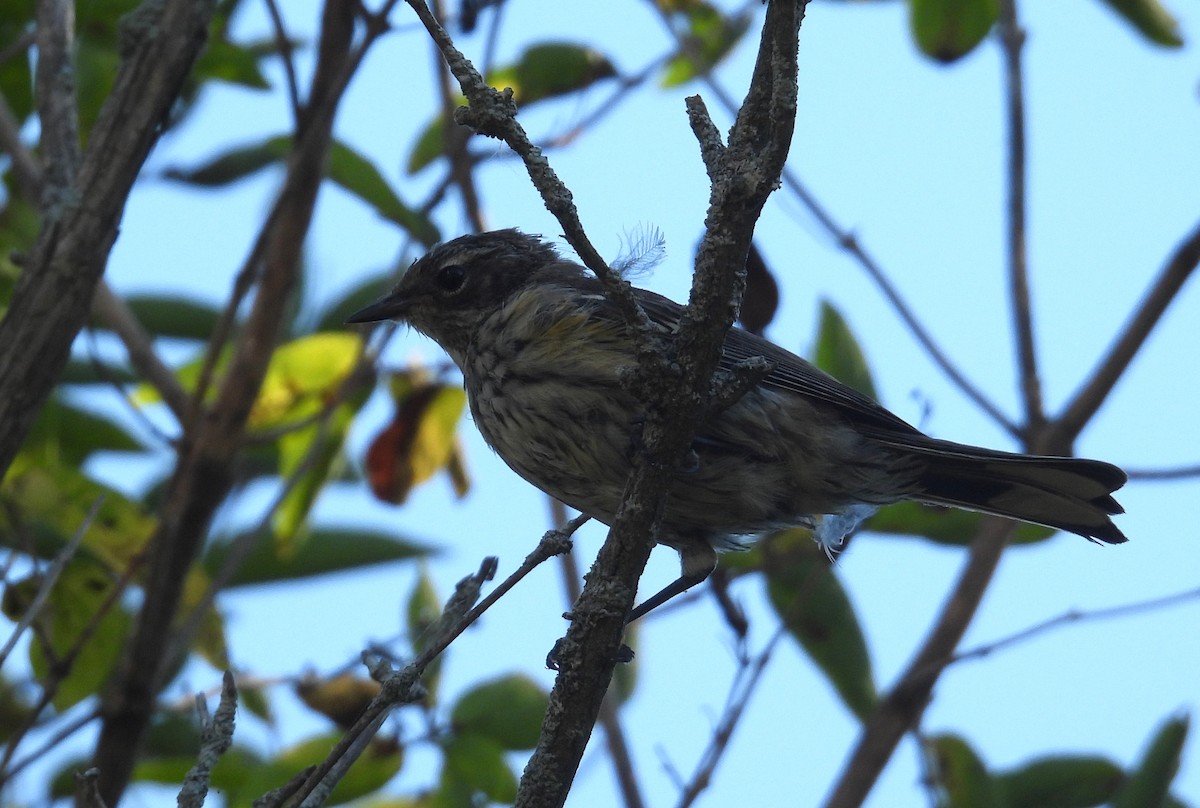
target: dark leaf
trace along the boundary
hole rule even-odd
[[[944,63],[950,63],[971,52],[987,36],[998,16],[998,0],[909,0],[910,21],[914,37],[921,51],[935,60]]]
[[[920,537],[942,544],[961,546],[968,546],[978,533],[983,515],[975,512],[920,503],[912,501],[906,501],[883,507],[863,524],[863,529],[877,533]],[[1011,544],[1030,544],[1044,541],[1059,532],[1051,528],[1021,522],[1012,536]]]
[[[963,738],[953,735],[940,735],[929,738],[928,745],[935,762],[937,783],[945,795],[944,808],[1002,808],[999,790],[980,759]]]
[[[485,737],[493,741],[502,749],[513,750],[531,749],[537,742],[548,702],[548,696],[537,683],[523,675],[510,675],[478,685],[461,697],[453,709],[451,723],[455,732]]]
[[[756,246],[752,242],[747,261],[747,283],[739,315],[739,321],[744,328],[754,334],[761,335],[774,318],[779,302],[779,292],[778,285]]]
[[[440,240],[440,233],[428,217],[410,208],[401,200],[392,187],[373,163],[351,147],[341,142],[335,142],[330,153],[328,175],[331,180],[375,210],[379,216],[398,225],[418,241],[428,247]]]
[[[126,303],[145,329],[154,336],[205,341],[210,338],[220,317],[220,311],[214,306],[192,299],[175,296],[131,295],[126,298]]]
[[[864,353],[845,320],[837,309],[826,301],[822,301],[816,341],[812,353],[812,360],[815,365],[844,384],[873,399],[878,399]]]
[[[770,600],[785,626],[829,679],[849,709],[862,720],[871,712],[877,699],[866,643],[851,603],[825,556],[807,530],[795,529],[775,533],[761,540],[754,550],[761,553]]]
[[[1013,808],[1021,806],[1036,806],[1040,808],[1089,808],[1106,803],[1121,785],[1124,775],[1120,768],[1108,759],[1092,756],[1054,756],[1035,760],[1011,770],[995,775],[995,780],[1004,798],[1004,804]]]
[[[1169,797],[1169,788],[1179,768],[1181,755],[1189,728],[1189,718],[1185,715],[1168,719],[1157,732],[1137,768],[1131,771],[1127,780],[1112,802],[1112,808],[1160,808]]]
[[[432,551],[426,546],[378,533],[358,530],[314,529],[285,557],[281,557],[273,536],[266,534],[247,538],[249,549],[230,582],[229,586],[240,586],[298,579],[396,561],[428,556]],[[215,542],[206,553],[203,560],[204,567],[212,576],[222,569],[234,543],[243,537],[234,537]]]
[[[1132,25],[1147,39],[1156,44],[1169,47],[1181,47],[1184,43],[1177,21],[1157,0],[1103,0],[1104,3],[1113,9],[1123,18]]]

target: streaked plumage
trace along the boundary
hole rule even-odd
[[[761,338],[734,327],[726,337],[724,366],[761,355],[774,365],[762,383],[702,428],[695,440],[696,469],[680,474],[670,493],[658,541],[681,552],[683,576],[651,601],[655,604],[705,578],[715,564],[715,550],[738,545],[739,539],[771,529],[811,523],[816,515],[841,513],[858,504],[877,505],[910,499],[991,513],[1058,528],[1110,544],[1126,541],[1109,517],[1123,511],[1111,495],[1127,478],[1118,467],[1098,461],[1011,454],[933,439],[801,358]],[[618,370],[635,362],[622,317],[603,295],[599,282],[537,238],[511,229],[447,241],[416,262],[387,297],[352,316],[351,323],[396,318],[437,341],[462,370],[474,420],[484,437],[513,470],[540,489],[604,523],[612,522],[628,475],[639,404],[618,382]],[[682,307],[654,292],[635,290],[649,318],[670,328],[677,323]]]

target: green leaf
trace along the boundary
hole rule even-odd
[[[126,298],[126,303],[145,329],[153,336],[206,341],[210,338],[221,316],[220,310],[210,305],[191,299],[175,296],[131,295]]]
[[[446,746],[442,782],[443,790],[448,805],[461,805],[460,799],[465,796],[469,799],[480,792],[493,802],[510,803],[516,799],[517,780],[505,761],[501,745],[491,738],[471,733],[455,735]],[[472,800],[465,805],[479,804]]]
[[[116,365],[103,361],[88,359],[70,359],[59,377],[59,383],[64,384],[93,385],[98,384],[110,385],[115,384],[133,385],[140,381],[140,377],[125,365]]]
[[[914,37],[921,51],[936,61],[950,63],[969,53],[987,36],[998,16],[998,0],[909,0],[910,22]]]
[[[294,689],[296,694],[308,707],[333,721],[344,730],[349,729],[373,700],[380,694],[381,686],[375,680],[347,673],[342,673],[329,678],[322,678],[311,674],[303,676]]]
[[[273,355],[248,420],[249,428],[256,430],[273,430],[300,422],[312,416],[314,412],[335,396],[340,386],[354,369],[362,353],[362,341],[359,335],[342,331],[317,333],[296,339],[277,348]]]
[[[23,447],[23,452],[35,453],[44,463],[55,462],[70,466],[81,466],[92,454],[103,451],[126,452],[138,452],[146,448],[140,441],[115,422],[105,417],[71,405],[56,397],[47,402],[39,413]]]
[[[487,76],[488,83],[498,89],[512,87],[515,102],[520,106],[582,90],[601,80],[618,75],[608,57],[588,46],[561,42],[544,42],[532,45],[525,50],[516,63],[499,68]]]
[[[426,565],[422,562],[417,579],[405,606],[405,621],[408,635],[414,657],[420,655],[428,646],[430,638],[429,630],[436,624],[442,612],[442,604]],[[423,702],[427,707],[436,704],[438,691],[441,679],[441,669],[445,654],[441,654],[433,660],[421,675],[421,683],[425,688],[426,694]]]
[[[996,783],[988,773],[983,763],[965,740],[957,735],[937,735],[929,739],[928,748],[935,761],[937,782],[945,796],[945,800],[939,803],[946,808],[1003,808]]]
[[[341,732],[316,736],[286,749],[274,758],[255,768],[241,774],[241,782],[226,795],[227,805],[249,807],[253,801],[269,790],[282,786],[307,766],[318,764],[327,756],[341,737]],[[324,804],[337,805],[375,793],[390,781],[401,770],[404,760],[404,748],[391,740],[376,738],[355,762]],[[213,786],[218,787],[215,770]]]
[[[96,504],[101,503],[82,541],[83,555],[102,562],[112,571],[123,571],[134,557],[142,551],[157,525],[157,520],[145,513],[139,506],[116,491],[90,479],[73,464],[65,464],[43,454],[21,452],[12,464],[0,490],[0,495],[8,507],[0,510],[0,543],[18,549],[24,546],[22,530],[30,530],[38,541],[35,548],[38,553],[54,554],[58,552],[85,522],[88,514]],[[20,525],[8,524],[7,516],[10,512],[19,515]]]
[[[259,63],[266,55],[274,55],[278,50],[275,40],[249,45],[243,45],[224,39],[211,38],[198,57],[189,79],[200,82],[218,80],[246,88],[264,90],[270,90],[271,86],[259,68]]]
[[[286,548],[294,542],[306,524],[313,505],[327,481],[336,475],[337,467],[343,463],[343,446],[354,417],[371,392],[362,388],[349,400],[335,408],[327,418],[301,429],[290,431],[279,440],[280,456],[279,475],[285,479],[300,475],[271,519],[277,541]],[[320,411],[314,402],[314,415]]]
[[[94,619],[111,595],[114,578],[103,565],[91,560],[76,558],[66,566],[35,619],[36,631],[29,650],[30,663],[38,681],[45,683],[52,672],[59,683],[51,703],[60,712],[98,693],[120,660],[125,638],[132,623],[132,616],[117,602],[111,603],[92,628]],[[5,613],[14,620],[23,615],[40,583],[39,578],[31,578],[8,587],[4,596]],[[73,662],[64,677],[59,662],[73,656]]]
[[[975,512],[905,501],[881,508],[863,524],[863,529],[877,533],[925,538],[940,544],[963,546],[969,545],[978,532],[983,515]],[[1051,528],[1020,522],[1013,535],[1011,544],[1030,544],[1044,541],[1059,532]]]
[[[327,165],[327,177],[375,210],[382,218],[397,224],[423,244],[431,245],[439,240],[440,233],[429,219],[406,205],[372,162],[353,148],[336,140],[331,148]],[[284,163],[294,146],[291,136],[282,135],[268,138],[258,142],[233,148],[194,168],[171,167],[163,173],[166,178],[202,187],[221,187],[251,176],[270,166]]]
[[[817,335],[812,354],[812,361],[816,366],[844,384],[877,401],[876,392],[865,356],[857,340],[839,311],[827,301],[822,300]]]
[[[221,187],[248,177],[269,166],[283,162],[292,147],[292,138],[288,136],[274,136],[255,143],[231,148],[197,167],[190,169],[171,167],[164,171],[164,178],[202,187]]]
[[[379,216],[398,225],[427,247],[431,246],[440,239],[439,231],[428,217],[407,206],[399,197],[375,165],[360,153],[338,140],[333,145],[329,156],[328,175],[331,180],[375,210]]]
[[[1105,4],[1112,8],[1146,38],[1156,44],[1168,47],[1181,47],[1184,43],[1177,21],[1157,0],[1102,0]]]
[[[548,702],[548,696],[536,682],[524,675],[509,675],[477,686],[462,696],[452,710],[451,723],[455,732],[488,738],[503,749],[512,750],[529,749],[536,745]]]
[[[327,528],[313,530],[286,558],[282,558],[272,535],[266,534],[246,538],[248,548],[228,586],[241,586],[297,579],[431,555],[432,550],[426,546],[373,531]],[[248,534],[212,542],[203,559],[204,570],[215,576],[227,560],[234,544]]]
[[[445,153],[445,128],[447,124],[445,116],[439,115],[423,129],[409,153],[409,157],[406,166],[406,171],[409,176],[414,175],[427,166],[431,164]],[[458,105],[466,104],[465,98],[460,96],[458,100]],[[449,126],[460,126],[451,120]]]
[[[676,55],[668,61],[660,82],[662,87],[669,88],[681,85],[709,71],[728,55],[748,29],[750,18],[745,12],[726,17],[720,10],[706,2],[689,2],[673,15],[673,21],[682,22],[681,38],[685,44]]]
[[[1160,808],[1169,797],[1169,787],[1179,768],[1180,758],[1189,728],[1189,718],[1185,715],[1169,718],[1157,732],[1137,768],[1131,772],[1128,779],[1112,802],[1112,808]]]
[[[994,776],[1005,805],[1015,808],[1022,806],[1036,806],[1040,808],[1090,808],[1107,802],[1121,785],[1124,775],[1120,768],[1110,760],[1094,756],[1052,756],[1038,759]]]
[[[759,542],[754,550],[761,551],[770,601],[787,629],[829,679],[849,709],[862,720],[873,708],[877,699],[866,643],[852,606],[829,562],[806,530],[794,529],[772,534]]]

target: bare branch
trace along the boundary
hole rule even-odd
[[[73,0],[42,0],[36,4],[37,45],[36,98],[41,135],[40,142],[44,173],[41,207],[49,211],[63,205],[73,205],[79,201],[74,196],[74,186],[80,161],[80,143],[75,88],[75,72],[73,63],[75,14]]]
[[[625,732],[621,723],[617,704],[610,689],[603,700],[598,718],[604,733],[605,741],[625,808],[643,808],[645,804],[637,778]],[[582,593],[579,568],[572,553],[565,553],[559,556],[564,587],[569,605],[576,603]],[[547,496],[550,506],[552,523],[560,525],[568,524],[566,507],[557,499]]]
[[[186,421],[189,409],[189,398],[173,372],[159,357],[153,347],[152,340],[123,298],[116,295],[105,281],[101,280],[97,285],[93,303],[93,312],[115,333],[125,346],[131,364],[154,388],[182,426]]]
[[[710,784],[717,767],[750,700],[754,694],[775,648],[785,634],[785,629],[781,625],[760,653],[752,659],[744,662],[733,682],[722,717],[714,730],[713,735],[692,776],[685,785],[677,806],[683,808],[693,805],[700,795]]]
[[[929,635],[895,686],[882,698],[864,723],[862,735],[824,808],[856,808],[862,804],[904,734],[915,726],[929,699],[934,685],[941,672],[953,657],[954,651],[976,611],[1016,523],[995,517],[985,517],[972,545],[967,563]]]
[[[124,54],[111,94],[89,136],[87,148],[77,172],[72,172],[67,202],[45,210],[42,228],[28,265],[20,277],[0,329],[0,344],[28,346],[29,350],[0,352],[0,474],[7,468],[66,363],[72,341],[87,318],[96,285],[104,269],[128,193],[195,58],[204,41],[214,0],[174,0],[128,16],[122,28],[125,39]],[[69,143],[69,135],[55,142]]]
[[[209,790],[209,781],[212,770],[221,757],[231,747],[234,730],[237,700],[237,690],[232,672],[226,670],[223,675],[222,686],[218,708],[212,718],[208,716],[206,703],[203,696],[196,696],[196,705],[201,717],[201,745],[196,763],[188,772],[177,798],[178,808],[202,808]]]
[[[1178,246],[1118,337],[1092,374],[1066,407],[1062,415],[1054,421],[1052,428],[1062,444],[1069,446],[1099,409],[1166,310],[1200,263],[1200,222]]]
[[[1026,241],[1026,150],[1024,94],[1021,55],[1025,37],[1017,16],[1016,0],[1000,0],[998,22],[1004,57],[1006,90],[1008,142],[1008,239],[1009,287],[1017,349],[1018,371],[1025,412],[1025,427],[1028,435],[1037,435],[1045,421],[1034,334]]]
[[[1130,616],[1171,607],[1188,602],[1200,600],[1200,586],[1186,591],[1116,606],[1092,610],[1079,610],[1073,609],[1024,629],[1004,638],[954,654],[948,665],[974,659],[981,659],[1001,650],[1021,643],[1060,627],[1073,623],[1090,622]]]
[[[794,172],[785,166],[782,176],[783,185],[796,197],[840,248],[851,256],[863,269],[932,360],[955,386],[1006,431],[1015,437],[1021,437],[1021,429],[956,366],[917,317],[877,260],[866,251],[856,234],[837,222],[829,211]],[[738,109],[735,100],[720,84],[709,69],[701,73],[700,78],[725,109],[732,114]],[[658,4],[653,4],[668,31],[676,38],[677,44],[692,56],[699,65],[705,61],[696,51],[696,45],[686,40],[670,25],[668,16]]]

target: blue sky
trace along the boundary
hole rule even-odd
[[[877,258],[941,346],[981,389],[1015,418],[1018,406],[1004,273],[1001,65],[994,40],[952,68],[939,67],[915,54],[902,3],[813,3],[801,33],[800,111],[790,166]],[[1176,52],[1149,47],[1100,3],[1024,3],[1030,159],[1029,243],[1036,323],[1046,398],[1052,411],[1072,395],[1178,242],[1200,216],[1200,63],[1194,43]],[[1170,610],[1066,628],[947,672],[924,719],[926,732],[960,732],[996,768],[1060,750],[1103,754],[1129,765],[1165,716],[1200,703],[1199,602]],[[795,200],[782,193],[770,201],[759,227],[760,244],[784,291],[769,337],[795,351],[810,347],[820,300],[837,305],[861,340],[884,404],[937,437],[1012,449],[1004,434],[944,379],[861,270],[846,258]],[[1097,609],[1193,588],[1200,578],[1200,541],[1193,516],[1200,480],[1131,483],[1121,494],[1128,545],[1102,549],[1069,535],[1008,554],[964,646],[988,642],[1072,609]],[[642,90],[552,162],[573,192],[593,241],[612,259],[629,232],[651,224],[666,237],[668,258],[640,283],[677,299],[687,294],[690,258],[707,206],[706,178],[682,108],[689,86],[680,91]],[[702,804],[817,805],[856,738],[857,725],[801,651],[783,643]],[[676,791],[663,759],[688,776],[719,715],[734,668],[730,640],[709,596],[648,621],[640,637],[638,694],[623,715],[649,804],[672,805]],[[226,191],[198,192],[165,182],[148,182],[131,198],[108,277],[119,291],[182,291],[215,302],[223,299],[270,200],[278,176],[265,174]],[[233,596],[227,600],[237,664],[265,675],[338,668],[370,640],[395,635],[414,570],[394,567]],[[500,554],[502,574],[516,565],[548,525],[544,497],[512,474],[466,423],[461,431],[476,487],[461,504],[441,479],[423,488],[400,510],[377,504],[365,490],[332,490],[318,506],[319,517],[362,522],[447,546],[431,569],[444,594],[486,554]],[[1193,283],[1182,294],[1078,445],[1079,453],[1141,470],[1200,462],[1196,412],[1200,294]],[[863,537],[837,565],[867,634],[880,687],[892,681],[926,631],[963,560],[962,552],[899,538]],[[377,45],[344,105],[336,130],[399,181],[408,150],[429,117],[432,55],[403,5],[393,17],[401,31]],[[451,693],[493,674],[525,670],[550,686],[540,661],[562,631],[564,602],[558,570],[548,564],[507,597],[451,650],[444,685]],[[500,40],[501,62],[539,38],[587,41],[604,50],[624,74],[637,71],[666,49],[666,39],[645,4],[511,3]],[[314,299],[325,299],[395,262],[403,236],[347,195],[325,188],[309,248]],[[287,130],[285,99],[223,87],[208,93],[188,127],[162,142],[149,169],[196,162],[227,147]],[[479,173],[488,225],[557,233],[518,162],[496,149]],[[899,750],[867,805],[922,805],[916,746],[909,740]],[[595,749],[586,757],[570,806],[614,805],[611,773]],[[525,125],[534,134],[558,131],[610,91],[597,87],[581,106],[569,102],[532,110]],[[734,589],[752,618],[752,649],[768,639],[775,623],[757,581]],[[268,748],[322,727],[286,708],[276,733],[242,725]],[[436,345],[406,333],[389,346],[388,361],[442,360]],[[1176,785],[1185,800],[1200,803],[1200,746],[1193,738]],[[748,39],[719,73],[734,96],[744,90],[754,50]],[[655,551],[644,588],[654,590],[676,574],[677,557],[665,548]],[[353,438],[357,459],[387,411],[380,399]],[[575,543],[579,563],[587,568],[604,535],[590,525]],[[1190,3],[1174,2],[1185,38],[1200,36],[1200,15]],[[319,12],[299,1],[286,6],[288,23],[310,31]],[[248,7],[237,28],[247,40],[268,31],[257,7]],[[400,186],[410,202],[437,181],[436,167]],[[210,688],[219,675],[201,667],[188,674],[187,688]],[[449,207],[439,222],[449,237],[466,229]],[[249,519],[266,500],[264,493],[224,520]],[[459,44],[473,58],[484,46],[478,35]],[[148,469],[118,469],[132,485]],[[418,753],[411,761],[417,772],[434,760]]]

